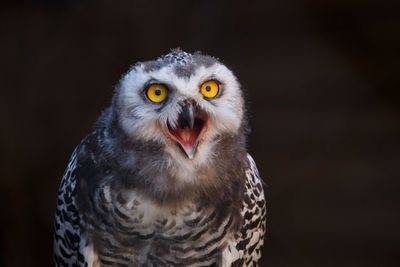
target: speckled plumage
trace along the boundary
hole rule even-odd
[[[246,153],[245,140],[246,120],[241,90],[238,82],[231,72],[216,59],[199,53],[191,54],[177,50],[156,60],[137,64],[124,76],[118,86],[111,106],[100,117],[93,131],[76,147],[60,185],[55,221],[54,258],[56,266],[256,266],[260,258],[265,230],[265,202],[261,181],[253,159]],[[183,103],[189,102],[200,112],[206,113],[209,118],[208,127],[204,136],[200,138],[194,159],[188,159],[175,143],[163,134],[159,128],[163,123],[180,125],[179,117],[182,112]],[[169,86],[169,98],[162,104],[151,103],[141,94],[147,83],[154,80]],[[220,95],[213,100],[197,96],[199,83],[211,79],[219,80],[221,87]]]

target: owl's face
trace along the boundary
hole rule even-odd
[[[231,71],[225,66],[213,57],[202,55],[198,53],[190,54],[175,49],[169,54],[152,61],[137,64],[122,78],[117,93],[116,100],[114,104],[118,110],[120,123],[125,132],[137,140],[157,142],[163,145],[167,154],[176,161],[192,164],[205,164],[213,155],[213,150],[222,136],[237,134],[242,124],[244,109],[244,105],[239,83]]]

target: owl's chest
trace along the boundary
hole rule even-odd
[[[139,197],[131,197],[125,202],[122,197],[104,204],[113,220],[109,224],[113,226],[111,231],[104,227],[104,233],[100,242],[99,257],[110,261],[110,255],[113,255],[113,259],[125,259],[128,264],[136,264],[153,263],[153,265],[171,265],[180,264],[189,265],[197,262],[208,265],[216,263],[220,260],[220,254],[225,247],[227,242],[231,237],[230,228],[232,224],[232,219],[229,215],[224,218],[218,218],[218,211],[210,207],[201,207],[193,203],[188,203],[178,207],[165,207]]]

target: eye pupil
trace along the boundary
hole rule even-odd
[[[160,96],[162,92],[161,91],[158,87],[155,91],[155,95],[159,96],[159,94]]]
[[[208,92],[210,92],[211,91],[211,87],[210,86],[206,86],[205,90]]]

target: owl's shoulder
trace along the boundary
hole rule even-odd
[[[266,228],[266,203],[261,179],[255,163],[252,157],[248,153],[247,158],[250,167],[245,170],[245,181],[246,189],[244,195],[244,199],[242,204],[241,213],[243,219],[243,223],[239,232],[235,234],[234,238],[225,250],[223,254],[224,262],[226,266],[256,266],[261,257],[261,249],[263,245]]]
[[[81,237],[80,218],[76,202],[76,181],[77,153],[78,149],[75,150],[70,158],[68,165],[65,171],[59,187],[56,210],[54,224],[55,229],[54,234],[54,262],[55,266],[68,266],[71,264],[76,263],[80,266],[84,266],[85,262],[84,257],[80,248],[82,242]]]

